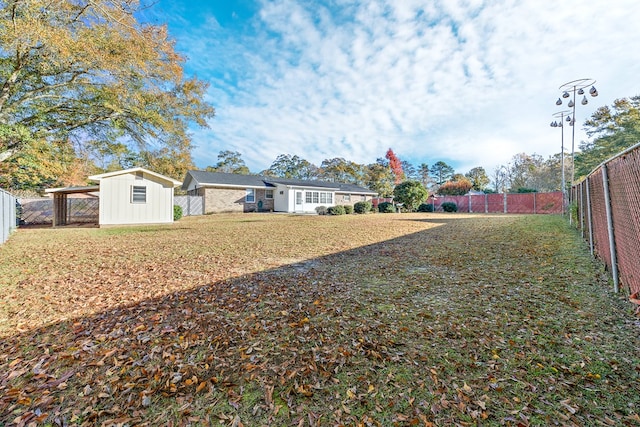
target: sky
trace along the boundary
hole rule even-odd
[[[217,109],[208,129],[193,128],[193,159],[198,168],[216,164],[220,150],[238,151],[253,173],[267,169],[279,154],[297,155],[319,166],[323,160],[339,157],[362,164],[373,163],[391,148],[399,158],[417,166],[443,161],[462,174],[479,165],[490,173],[520,153],[548,156],[561,152],[562,131],[566,152],[571,153],[571,127],[551,128],[552,114],[568,107],[555,105],[562,84],[580,79],[594,79],[599,95],[576,107],[575,150],[586,137],[582,124],[599,107],[612,104],[615,99],[640,95],[640,4],[635,0],[493,0],[325,0],[159,0],[144,12],[144,19],[157,24],[166,23],[177,50],[185,56],[185,72],[209,83],[206,99]]]

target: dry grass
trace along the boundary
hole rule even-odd
[[[638,419],[639,341],[630,306],[612,294],[576,234],[557,216],[511,216],[404,214],[329,217],[256,214],[186,218],[171,226],[100,229],[19,230],[0,250],[0,335],[0,423],[66,425],[155,425],[168,422],[186,425],[579,425],[636,425]]]

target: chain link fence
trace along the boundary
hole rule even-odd
[[[571,196],[573,209],[572,219],[585,240],[589,243],[591,253],[603,261],[612,275],[616,293],[621,288],[631,294],[632,301],[637,302],[640,289],[640,143],[604,162],[583,180],[572,187]]]
[[[53,199],[49,198],[18,198],[19,208],[19,225],[23,226],[36,225],[53,225]],[[75,198],[69,197],[67,200],[67,224],[98,224],[99,220],[99,198]]]
[[[558,214],[562,213],[562,192],[551,192],[547,193],[509,193],[454,196],[436,196],[435,201],[431,196],[427,201],[428,204],[433,204],[436,212],[443,212],[442,204],[448,202],[456,204],[458,212],[522,214]]]

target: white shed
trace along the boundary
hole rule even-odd
[[[99,181],[99,225],[151,224],[168,223],[173,223],[174,188],[182,184],[181,182],[140,167],[90,176],[89,179]]]

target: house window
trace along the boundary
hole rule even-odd
[[[301,205],[303,204],[302,199],[302,193],[303,192],[299,191],[295,193],[296,195],[296,205]]]
[[[273,199],[273,190],[265,190],[265,198],[268,199]]]
[[[362,195],[361,198],[362,201],[366,201],[366,196],[364,195]]]
[[[333,193],[329,192],[305,191],[305,202],[311,204],[311,203],[316,204],[333,204]]]
[[[131,189],[131,202],[134,203],[146,203],[146,186],[132,186]]]
[[[351,201],[351,199],[350,194],[346,194],[344,195],[343,196],[343,200],[346,201]]]
[[[245,200],[246,203],[255,203],[255,189],[246,189],[246,193]]]

